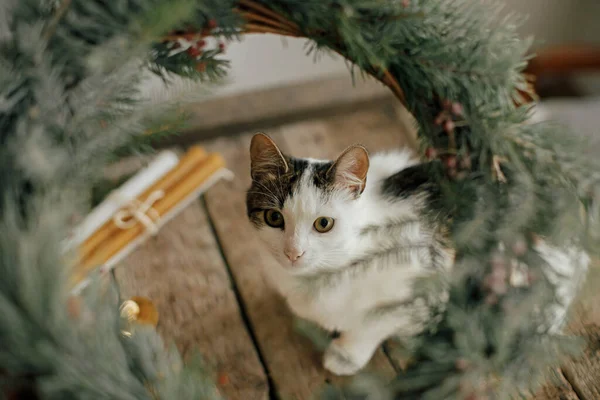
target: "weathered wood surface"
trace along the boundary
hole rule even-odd
[[[561,371],[558,371],[558,375],[557,379],[547,384],[534,396],[533,395],[532,400],[578,400],[579,398],[573,390],[572,386],[566,379]]]
[[[245,209],[245,191],[249,185],[249,142],[254,131],[244,135],[217,139],[203,143],[209,150],[220,152],[236,175],[232,182],[221,182],[209,190],[203,201],[195,203],[161,230],[157,238],[152,239],[122,263],[128,266],[115,270],[123,296],[138,295],[150,297],[158,306],[160,314],[159,331],[166,340],[173,340],[185,354],[195,349],[199,350],[219,374],[227,374],[223,391],[227,399],[253,399],[310,400],[324,387],[324,382],[344,383],[325,372],[321,365],[321,355],[308,340],[295,331],[293,318],[282,300],[267,286],[261,271],[275,262],[256,237],[246,218]],[[370,109],[332,117],[288,124],[267,131],[285,151],[293,155],[332,159],[351,143],[362,143],[372,152],[415,144],[406,134],[407,124],[398,124],[398,113],[391,106],[376,110]],[[600,400],[600,290],[588,286],[569,328],[592,339],[584,357],[566,362],[559,376],[559,381],[550,383],[531,398],[538,400]],[[369,369],[391,377],[404,361],[388,350],[388,357],[380,350],[369,365]],[[596,262],[595,274],[600,270]],[[599,282],[596,278],[587,281]]]
[[[597,285],[600,280],[600,260],[595,260],[592,264],[590,271],[578,302],[574,309],[569,326],[572,332],[576,333],[586,340],[587,345],[584,356],[566,362],[563,367],[564,374],[581,400],[600,400],[600,290]]]
[[[162,228],[158,236],[149,240],[140,248],[122,262],[122,266],[116,267],[115,274],[123,299],[132,296],[146,296],[154,302],[159,312],[158,331],[167,342],[174,342],[184,357],[194,351],[199,351],[216,375],[228,377],[217,379],[223,384],[220,388],[227,399],[244,400],[268,400],[268,383],[256,350],[241,316],[239,306],[231,286],[231,282],[207,220],[205,212],[198,202],[188,207],[179,215]]]
[[[210,190],[206,195],[208,210],[222,243],[225,255],[237,284],[268,370],[278,393],[282,399],[309,399],[321,388],[326,379],[333,379],[321,367],[321,354],[314,350],[310,343],[293,330],[292,316],[283,302],[265,283],[260,268],[268,268],[275,262],[254,234],[245,214],[245,191],[250,184],[249,167],[249,144],[252,133],[236,138],[222,138],[208,144],[208,149],[220,152],[236,175],[234,182],[222,182]],[[370,131],[384,130],[386,123],[388,133],[393,123],[389,116],[381,113],[359,113],[348,116],[339,117],[321,121],[314,121],[289,125],[270,133],[286,152],[298,155],[306,155],[310,152],[313,157],[333,158],[350,143],[365,139]],[[394,372],[392,366],[380,351],[369,366],[389,376]],[[398,142],[402,139],[391,139]]]

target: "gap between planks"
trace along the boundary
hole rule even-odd
[[[215,229],[221,240],[223,251],[236,281],[252,327],[276,389],[281,399],[310,399],[323,388],[328,378],[334,383],[342,383],[348,380],[334,377],[324,371],[321,365],[322,354],[316,351],[311,343],[294,330],[292,317],[283,300],[265,284],[260,268],[267,267],[275,262],[258,240],[246,217],[245,206],[245,191],[250,184],[249,171],[249,143],[252,133],[235,138],[221,138],[205,144],[209,150],[219,152],[224,156],[229,167],[237,175],[233,182],[221,182],[206,193],[207,210],[215,225]],[[393,118],[379,109],[317,121],[326,127],[324,137],[355,131],[357,136],[364,136],[371,131],[387,127],[388,131],[397,125]],[[382,354],[369,365],[371,369],[389,377],[395,376],[395,371],[387,358]],[[314,129],[315,121],[284,126],[269,133],[277,139],[277,132],[290,132]],[[286,143],[280,142],[284,151],[289,151]],[[399,143],[398,136],[391,141]]]
[[[245,303],[241,295],[235,279],[232,273],[231,269],[224,252],[220,237],[217,233],[212,217],[210,216],[206,202],[206,199],[203,195],[200,200],[202,207],[206,214],[208,222],[228,274],[229,279],[231,283],[233,292],[237,301],[240,311],[241,317],[248,331],[253,344],[257,352],[259,359],[264,370],[265,371],[268,384],[268,392],[270,400],[279,400],[277,395],[275,389],[267,363],[266,363],[248,315]]]
[[[114,276],[123,297],[146,296],[153,301],[159,312],[158,332],[167,343],[175,342],[184,360],[193,351],[199,351],[211,370],[218,374],[217,381],[222,392],[228,400],[267,400],[269,388],[267,379],[248,330],[242,319],[238,302],[231,288],[232,283],[217,247],[214,236],[208,225],[207,215],[199,202],[194,202],[171,221],[161,228],[159,235],[150,239],[128,257],[115,269]]]

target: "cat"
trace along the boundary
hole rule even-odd
[[[350,146],[333,161],[298,158],[283,154],[269,137],[261,133],[253,136],[250,147],[252,184],[246,195],[247,214],[258,235],[280,265],[265,271],[268,280],[285,300],[293,313],[330,331],[339,333],[325,352],[323,362],[324,368],[337,375],[353,375],[364,367],[382,342],[392,336],[401,337],[412,336],[422,331],[431,316],[426,311],[433,305],[443,305],[448,296],[444,290],[433,296],[416,293],[414,283],[420,278],[435,274],[446,275],[453,271],[454,253],[448,239],[447,230],[449,216],[437,203],[441,195],[440,188],[431,182],[427,163],[423,163],[406,150],[369,155],[364,147],[358,145]],[[587,273],[591,261],[589,255],[576,246],[558,248],[537,237],[534,248],[547,263],[543,271],[554,290],[555,299],[543,309],[540,330],[552,334],[561,334],[570,307]],[[527,281],[526,265],[514,265],[515,271],[511,272],[511,285],[518,286]]]
[[[429,183],[427,172],[419,161],[408,150],[370,155],[360,144],[349,147],[333,162],[284,155],[269,137],[261,133],[253,136],[250,147],[252,184],[246,196],[247,214],[258,235],[279,263],[277,267],[265,271],[268,281],[286,300],[292,313],[340,335],[331,342],[323,357],[324,368],[337,375],[352,375],[363,368],[383,341],[392,336],[413,335],[423,329],[427,319],[426,299],[413,294],[413,284],[419,278],[435,273],[450,271],[453,261],[452,251],[447,244],[440,216],[432,211],[431,203],[439,194]]]

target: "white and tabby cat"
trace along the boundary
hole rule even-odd
[[[407,151],[376,154],[370,158],[363,146],[351,146],[334,161],[295,158],[283,154],[272,140],[262,133],[253,136],[250,149],[252,185],[247,193],[247,210],[250,221],[279,263],[278,267],[265,271],[271,283],[285,299],[293,313],[341,335],[332,341],[324,356],[324,367],[337,375],[354,374],[365,365],[382,342],[392,336],[413,335],[421,331],[428,317],[426,299],[416,297],[413,290],[415,280],[432,273],[451,271],[454,256],[444,237],[445,216],[434,205],[439,193],[429,180],[426,165],[420,163]],[[568,308],[587,269],[590,257],[574,248],[567,252],[559,251],[542,242],[537,246],[541,256],[548,262],[547,277],[555,286],[557,298],[547,309],[546,325],[555,333],[560,331]],[[444,301],[445,293],[441,293],[434,301]]]
[[[273,141],[264,134],[256,134],[251,143],[251,172],[253,183],[247,194],[248,215],[259,235],[279,262],[281,267],[265,272],[294,313],[331,331],[340,331],[340,336],[333,341],[324,358],[324,367],[334,373],[342,375],[355,373],[367,363],[378,346],[387,338],[396,334],[413,335],[423,326],[425,302],[414,298],[412,288],[415,279],[437,270],[450,268],[452,261],[451,253],[447,250],[434,218],[427,212],[429,199],[437,194],[427,184],[427,176],[408,151],[369,156],[362,146],[353,146],[344,151],[335,162],[293,158],[282,154]]]

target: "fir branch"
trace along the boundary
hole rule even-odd
[[[400,398],[450,398],[467,394],[507,395],[525,391],[532,375],[539,374],[575,347],[550,330],[562,323],[565,300],[554,296],[565,282],[574,285],[586,271],[583,260],[573,256],[583,246],[595,247],[600,239],[592,234],[598,223],[600,183],[598,160],[562,130],[540,125],[526,125],[529,108],[518,103],[528,88],[523,72],[529,42],[517,38],[513,16],[499,21],[497,7],[465,0],[393,2],[366,0],[197,0],[193,1],[143,0],[71,0],[52,10],[37,0],[21,0],[11,11],[10,33],[0,47],[0,97],[0,183],[0,267],[4,279],[0,283],[0,337],[0,368],[14,372],[10,377],[35,385],[43,395],[65,397],[109,395],[115,398],[191,398],[213,398],[214,387],[183,366],[175,353],[163,353],[158,335],[143,332],[133,340],[122,340],[117,330],[118,316],[116,304],[91,292],[87,300],[96,322],[83,318],[71,320],[66,311],[66,269],[56,243],[66,229],[69,213],[86,211],[90,185],[100,179],[99,167],[133,141],[145,142],[142,132],[162,125],[155,117],[173,109],[143,102],[138,85],[142,65],[166,78],[174,74],[212,83],[226,74],[227,63],[221,50],[176,51],[174,40],[213,35],[230,41],[246,31],[308,37],[314,51],[334,51],[351,61],[351,66],[382,80],[419,120],[422,144],[439,148],[432,158],[443,160],[431,173],[432,184],[440,185],[439,214],[453,216],[449,229],[457,253],[454,279],[444,283],[451,295],[446,305],[432,311],[434,324],[412,342],[415,362],[386,389]],[[577,265],[569,278],[542,256],[539,236],[547,242],[574,248],[571,262]],[[529,267],[522,287],[510,282],[513,265]],[[382,384],[334,393],[346,395],[380,392]],[[421,295],[440,292],[436,281],[419,283]],[[44,354],[30,346],[31,342],[44,342]],[[582,219],[575,212],[580,203],[586,206]],[[438,116],[443,115],[452,123],[441,126]],[[447,111],[458,103],[461,116]],[[458,169],[466,154],[470,163]],[[92,333],[104,339],[97,345]],[[164,13],[176,4],[176,12]]]
[[[54,34],[58,25],[60,21],[67,12],[72,0],[62,0],[62,1],[56,11],[55,15],[49,23],[44,32],[44,37],[46,41],[49,41]]]

